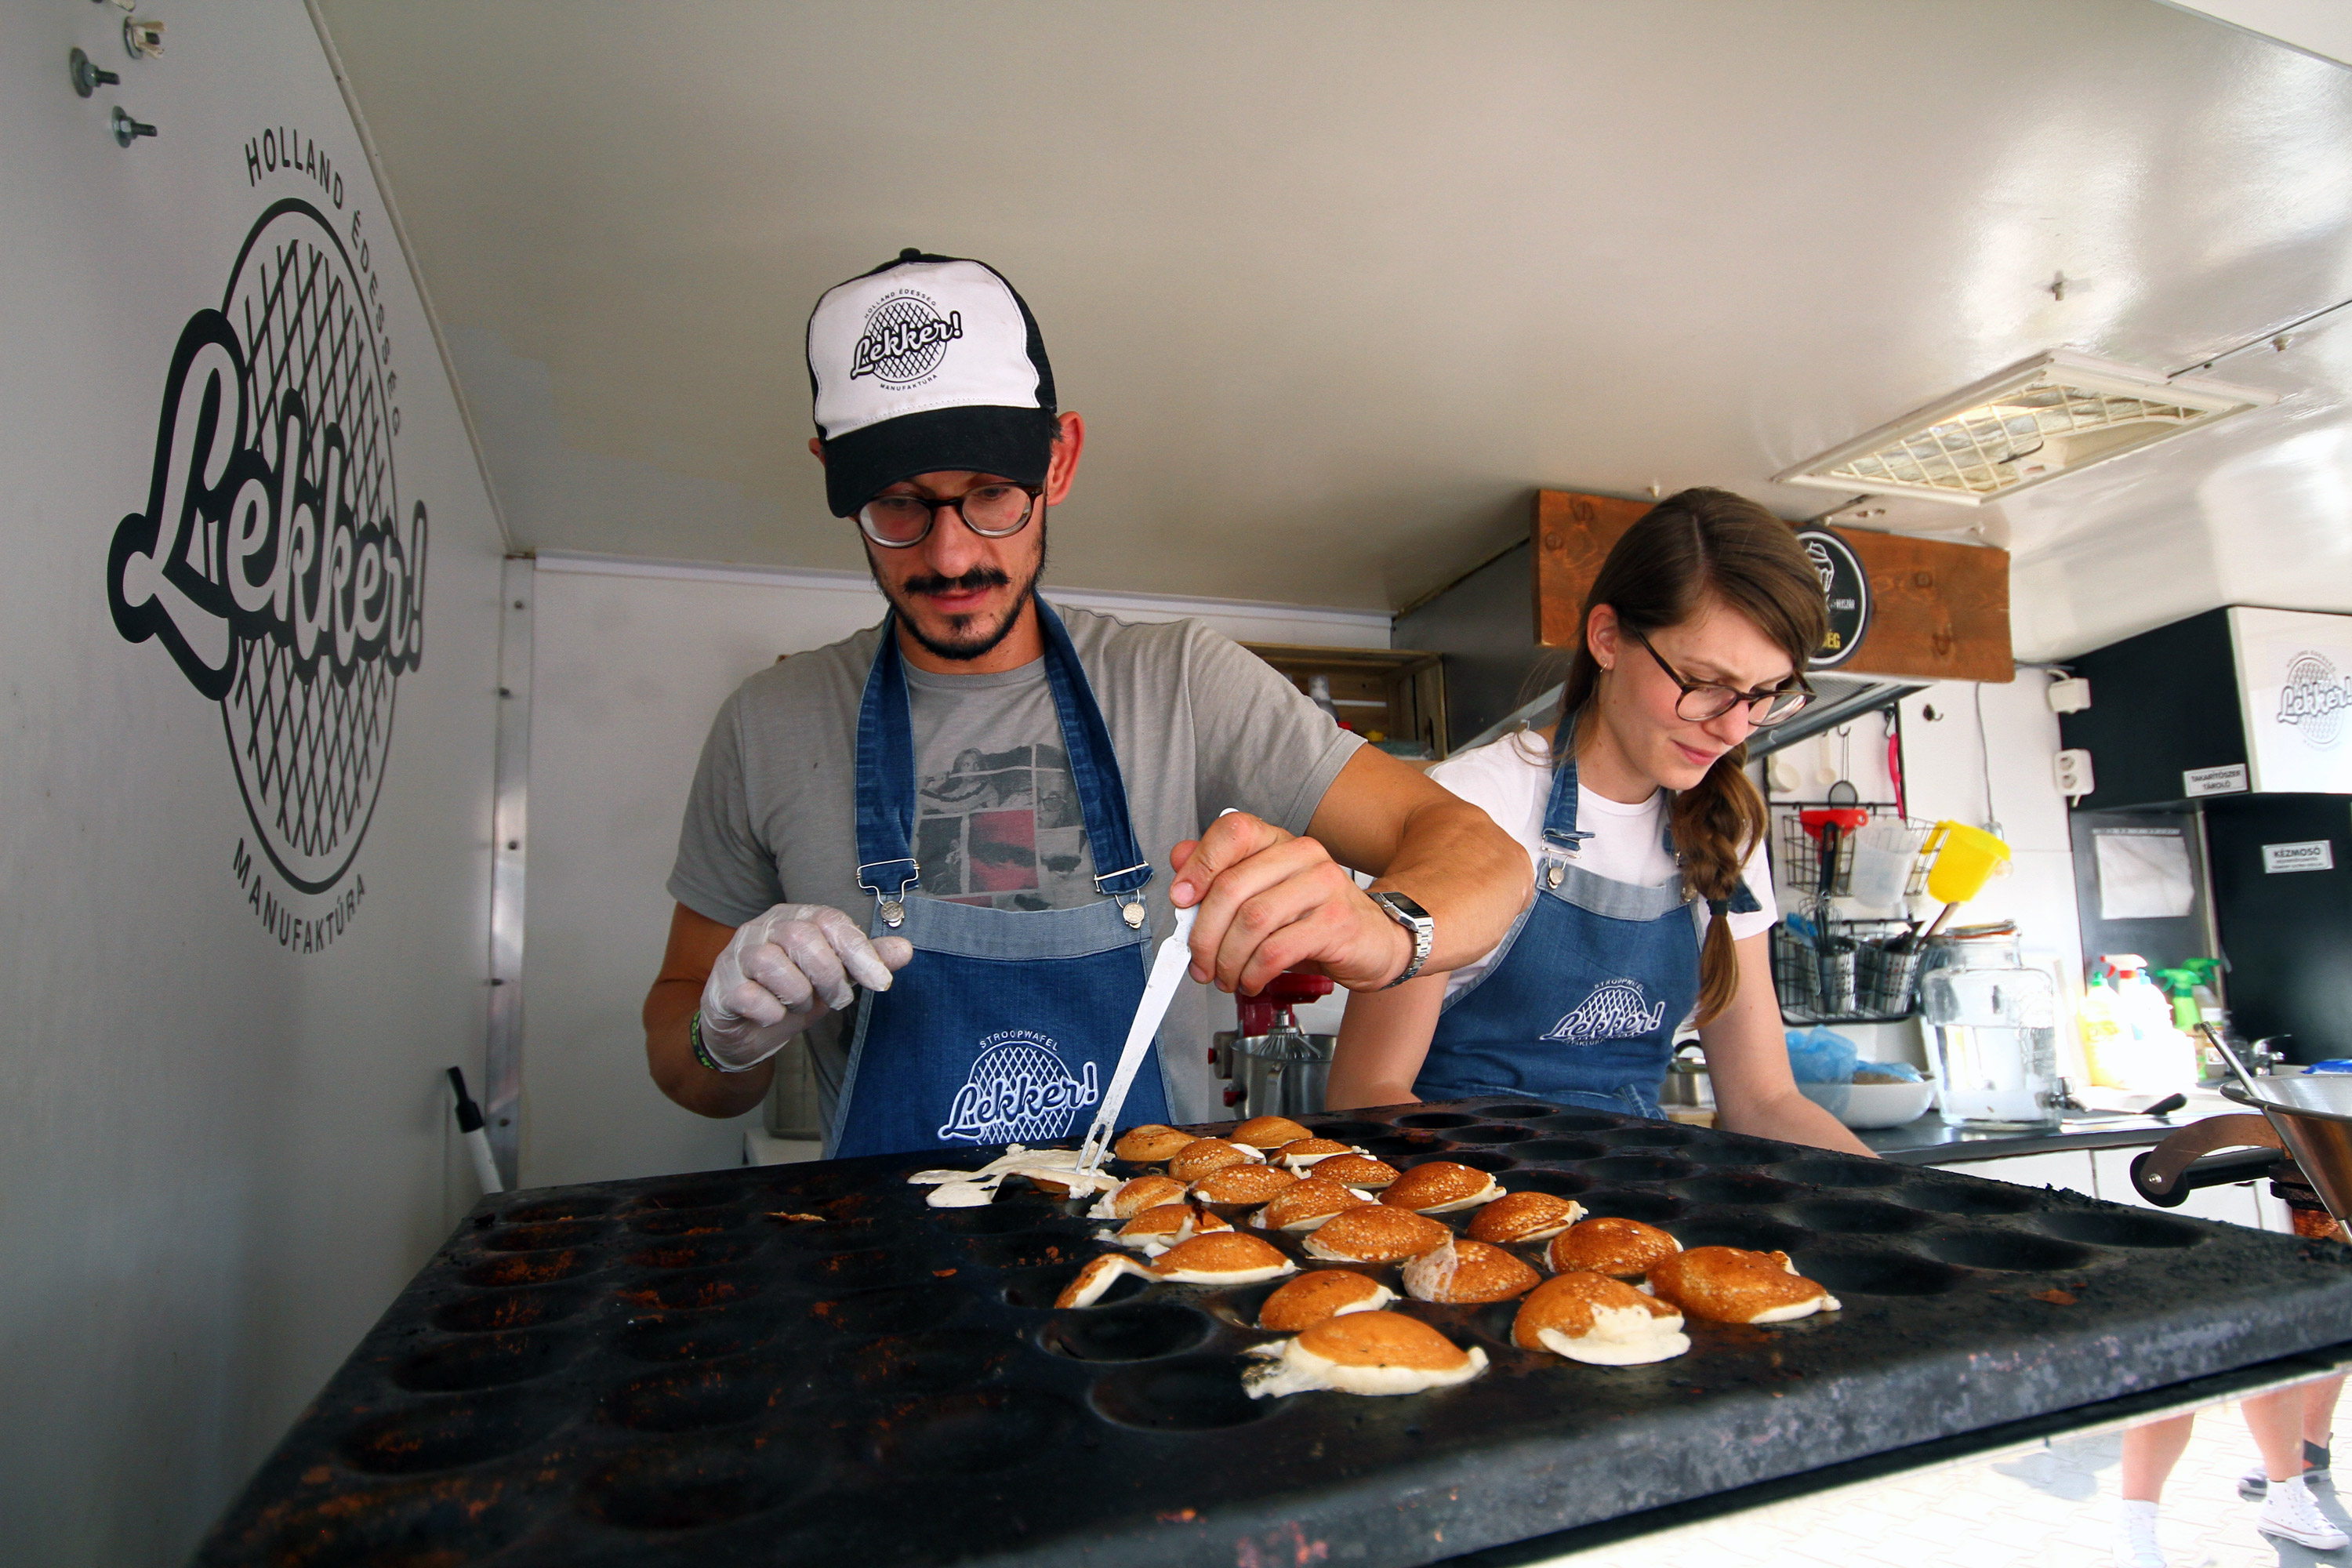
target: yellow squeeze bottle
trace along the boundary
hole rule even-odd
[[[2081,1039],[2093,1085],[2105,1088],[2125,1088],[2131,1075],[2133,1038],[2116,1012],[2115,995],[2103,973],[2095,972],[2089,978],[2080,1011]]]

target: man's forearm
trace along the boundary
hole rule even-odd
[[[701,1115],[720,1119],[737,1117],[755,1108],[766,1095],[772,1075],[772,1060],[735,1074],[718,1073],[694,1059],[688,1035],[688,1022],[699,1002],[701,984],[691,980],[657,981],[649,992],[643,1011],[649,1069],[657,1086],[677,1103]]]
[[[1419,805],[1408,816],[1389,868],[1372,884],[1375,890],[1394,887],[1428,909],[1435,926],[1433,946],[1423,966],[1425,972],[1450,971],[1483,957],[1499,943],[1532,892],[1531,872],[1526,852],[1477,807],[1459,799]]]

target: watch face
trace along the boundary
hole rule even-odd
[[[1381,899],[1401,913],[1414,921],[1427,921],[1431,918],[1423,908],[1407,895],[1392,890],[1385,890],[1381,895]]]

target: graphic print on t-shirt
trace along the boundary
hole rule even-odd
[[[1066,752],[1042,742],[993,752],[970,746],[955,755],[947,771],[919,778],[914,853],[922,868],[922,889],[927,895],[949,900],[1015,910],[1038,910],[1076,905],[1093,896],[1083,825]]]

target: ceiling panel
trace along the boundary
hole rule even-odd
[[[799,333],[818,292],[909,245],[989,259],[1014,279],[1039,315],[1066,402],[1090,420],[1079,490],[1055,520],[1055,576],[1092,586],[1373,606],[1402,605],[1523,534],[1528,490],[1540,485],[1622,493],[1721,483],[1803,516],[1837,499],[1769,484],[1770,474],[2030,353],[2063,346],[2174,371],[2352,294],[2352,71],[2154,0],[1882,0],[1341,3],[636,4],[323,0],[452,344],[519,544],[835,568],[860,563],[852,530],[826,515],[813,459]],[[2242,367],[2289,395],[2279,406],[1975,513],[1893,509],[1880,525],[1983,531],[2020,549],[2020,651],[2050,655],[2230,581],[2352,602],[2352,574],[2281,558],[2344,522],[2347,372],[2339,329]],[[2147,584],[2132,605],[2077,579],[2086,560]]]

